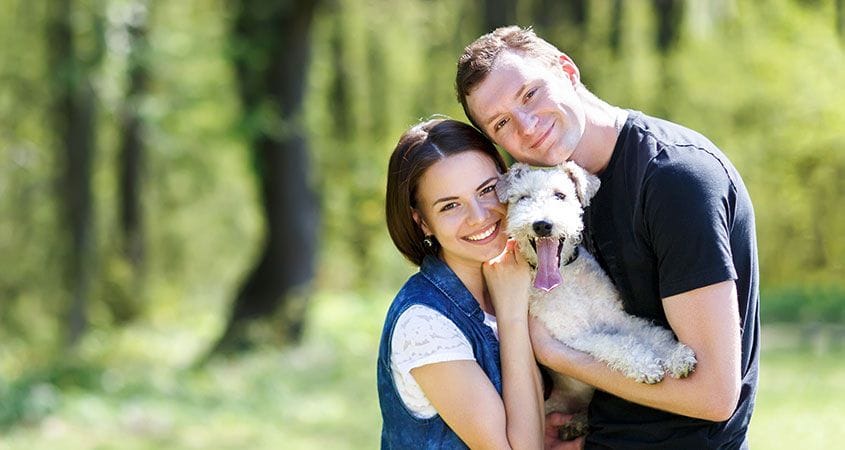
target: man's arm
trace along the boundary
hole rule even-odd
[[[739,398],[741,382],[740,367],[741,352],[740,337],[740,321],[735,282],[725,281],[664,298],[663,306],[671,328],[682,342],[695,351],[698,362],[695,372],[685,379],[664,378],[660,383],[649,385],[633,381],[587,354],[576,351],[555,340],[539,321],[531,320],[532,345],[538,360],[551,369],[570,376],[632,402],[682,415],[714,421],[726,421],[735,409]]]

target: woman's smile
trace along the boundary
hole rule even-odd
[[[477,233],[464,237],[463,239],[473,243],[485,244],[495,239],[498,234],[499,229],[501,221],[498,221],[485,228],[481,231]]]

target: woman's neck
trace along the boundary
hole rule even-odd
[[[491,314],[495,313],[484,279],[481,264],[474,265],[463,262],[449,261],[444,261],[452,270],[478,303],[482,310]]]

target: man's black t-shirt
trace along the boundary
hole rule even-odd
[[[731,163],[713,143],[698,133],[672,123],[630,111],[607,168],[600,175],[602,185],[585,216],[588,231],[585,243],[611,277],[622,295],[626,311],[669,328],[662,304],[662,298],[727,280],[735,280],[741,321],[741,364],[742,386],[738,407],[727,422],[713,422],[681,416],[632,403],[602,391],[597,391],[589,409],[590,430],[586,448],[641,449],[747,448],[747,430],[753,407],[757,381],[760,326],[757,254],[753,208],[743,181]]]

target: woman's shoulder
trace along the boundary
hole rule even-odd
[[[408,279],[395,296],[391,305],[391,310],[396,310],[400,313],[412,305],[418,304],[427,306],[436,310],[441,309],[436,306],[442,301],[443,293],[433,283],[420,272],[417,272]]]
[[[474,359],[472,347],[464,334],[456,324],[448,317],[442,313],[424,305],[414,304],[401,313],[397,320],[392,339],[392,352],[391,358],[399,370],[406,372],[413,368],[430,363],[462,359]]]
[[[397,320],[397,329],[401,328],[417,330],[423,329],[428,330],[444,328],[453,328],[457,329],[455,322],[442,312],[435,309],[430,306],[422,304],[412,304],[400,314]]]

